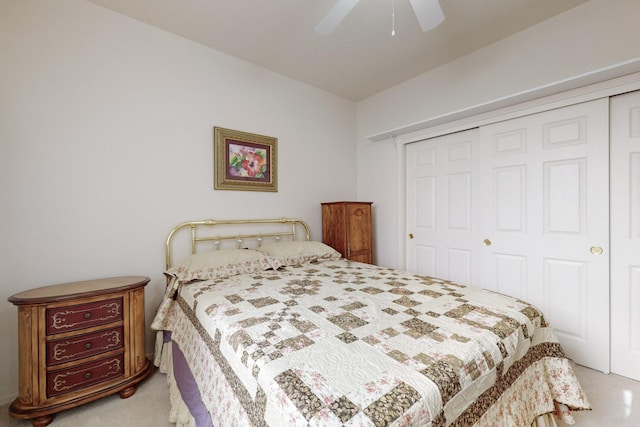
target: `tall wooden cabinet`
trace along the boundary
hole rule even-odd
[[[372,229],[371,202],[340,201],[334,202],[322,203],[322,228],[323,242],[337,250],[346,258],[350,260],[367,263],[373,263],[372,250]]]

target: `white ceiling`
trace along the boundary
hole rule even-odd
[[[333,33],[327,36],[316,35],[314,28],[338,0],[87,0],[93,3],[295,79],[350,99],[360,100],[372,95],[563,12],[589,0],[440,0],[446,18],[443,24],[423,34],[408,0],[395,0],[395,37],[391,36],[392,0],[361,0]]]

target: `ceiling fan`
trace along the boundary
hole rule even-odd
[[[445,18],[438,0],[409,0],[423,32],[428,31],[438,26]],[[360,0],[339,0],[315,28],[315,32],[322,35],[328,35],[335,29],[346,16]]]

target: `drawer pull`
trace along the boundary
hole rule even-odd
[[[84,376],[85,378],[86,379],[90,379],[92,375],[91,372],[87,372],[87,374],[86,372]]]
[[[90,349],[92,346],[93,345],[89,342],[84,345],[85,349]]]
[[[91,314],[90,312],[86,312],[84,315],[85,320],[86,319],[90,319],[92,315]]]

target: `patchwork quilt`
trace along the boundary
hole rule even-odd
[[[526,302],[490,291],[337,258],[215,280],[170,285],[151,328],[170,331],[188,361],[203,400],[216,425],[297,426],[465,426],[482,425],[529,426],[538,416],[553,413],[571,423],[570,409],[589,409],[589,404],[551,328],[546,323],[542,314]]]

